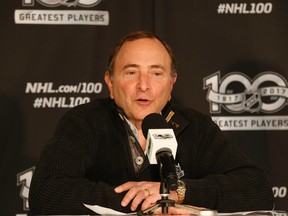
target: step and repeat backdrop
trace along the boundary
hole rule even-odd
[[[129,32],[139,30],[146,30],[154,32],[166,40],[174,50],[178,64],[178,78],[173,94],[173,101],[194,108],[211,116],[229,138],[233,139],[236,145],[257,164],[265,170],[273,188],[275,199],[275,209],[288,211],[288,198],[287,194],[288,178],[287,170],[288,166],[288,109],[287,105],[288,93],[288,0],[255,1],[243,0],[75,0],[5,0],[0,2],[0,142],[1,146],[0,155],[0,215],[29,215],[29,205],[28,198],[30,184],[41,150],[51,136],[60,117],[68,110],[77,105],[88,102],[96,98],[108,96],[108,90],[105,85],[103,77],[111,50],[120,37]]]

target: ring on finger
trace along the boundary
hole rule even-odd
[[[149,189],[144,189],[144,190],[148,195],[149,197],[151,195],[151,191],[150,193]]]

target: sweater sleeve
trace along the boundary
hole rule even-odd
[[[273,198],[272,189],[264,173],[260,168],[256,166],[250,161],[239,151],[233,145],[224,135],[217,125],[212,121],[210,117],[206,116],[200,123],[198,128],[195,149],[191,151],[197,166],[194,166],[195,170],[191,171],[195,174],[196,178],[184,179],[187,189],[185,199],[185,203],[217,210],[220,212],[228,212],[273,209]]]
[[[94,213],[82,204],[96,204],[124,212],[130,212],[129,208],[124,208],[120,205],[123,195],[114,193],[114,187],[102,181],[90,181],[85,175],[89,169],[93,159],[92,155],[95,150],[95,139],[86,121],[84,121],[79,117],[68,113],[59,122],[53,138],[44,149],[34,172],[31,184],[29,198],[30,209],[32,214],[42,215],[53,214],[90,214]]]

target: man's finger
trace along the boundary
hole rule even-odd
[[[127,182],[125,183],[120,185],[115,188],[114,191],[117,193],[121,193],[128,190],[136,184],[136,182]]]

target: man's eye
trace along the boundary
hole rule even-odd
[[[160,71],[155,71],[151,73],[155,76],[161,76],[163,73]]]
[[[127,71],[126,74],[128,75],[132,75],[136,74],[136,71]]]

